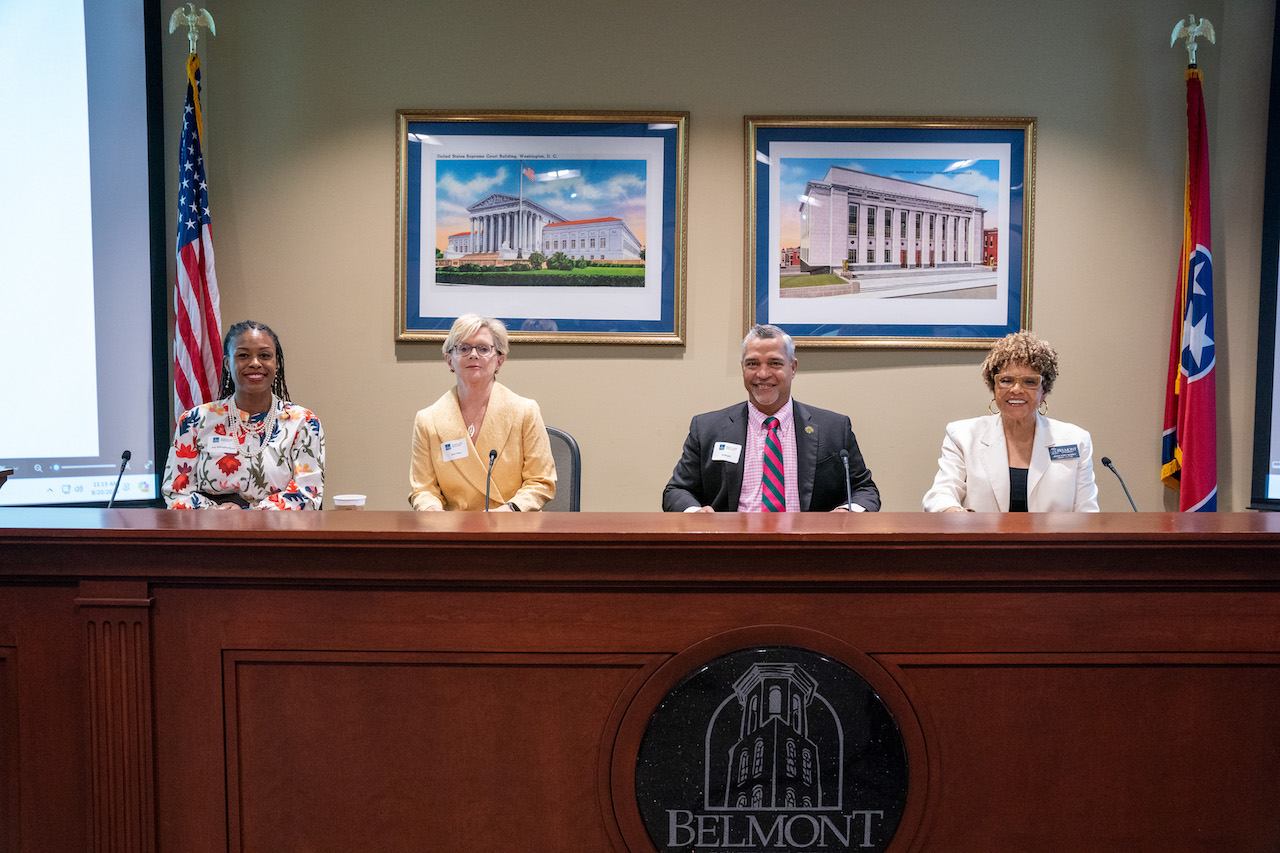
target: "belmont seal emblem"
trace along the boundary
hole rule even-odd
[[[740,650],[718,657],[680,681],[656,708],[643,735],[636,763],[636,796],[642,819],[653,845],[663,853],[783,851],[883,851],[892,841],[906,805],[908,770],[903,738],[887,707],[866,680],[846,664],[819,653],[795,647],[775,646]]]

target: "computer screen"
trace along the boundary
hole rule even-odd
[[[1251,509],[1280,510],[1280,395],[1276,390],[1277,363],[1280,359],[1277,308],[1277,291],[1280,284],[1280,16],[1277,17],[1273,43],[1266,173],[1264,197],[1257,379]]]
[[[155,502],[163,460],[156,439],[168,417],[167,392],[157,399],[156,386],[168,386],[164,352],[164,281],[163,182],[158,101],[159,79],[147,69],[157,64],[156,4],[147,0],[42,0],[36,3],[0,0],[0,215],[0,465],[15,470],[0,492],[0,505],[103,504],[111,495],[125,449],[133,455],[119,487],[118,502]]]

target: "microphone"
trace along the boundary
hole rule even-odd
[[[485,512],[489,512],[490,489],[492,470],[498,456],[498,450],[492,449],[489,455],[489,464],[486,479],[486,501]]]
[[[122,452],[120,470],[110,499],[107,506],[107,510],[111,508],[115,499],[117,493],[124,473],[128,463],[131,458],[131,452],[127,449]]]
[[[1129,501],[1134,512],[1137,512],[1136,506],[1121,476],[1109,458],[1104,456],[1101,460],[1104,466],[1111,470],[1120,482]]]
[[[851,511],[853,506],[850,481],[851,477],[849,463],[849,452],[845,449],[841,449],[840,456],[844,465],[845,475],[845,481],[847,500],[847,508]]]

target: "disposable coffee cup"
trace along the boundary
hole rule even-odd
[[[333,498],[334,510],[363,510],[366,500],[366,496],[362,494],[345,494],[343,495],[335,495]]]

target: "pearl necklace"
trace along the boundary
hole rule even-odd
[[[278,419],[279,398],[272,394],[271,405],[267,417],[255,425],[252,420],[252,416],[245,413],[246,417],[242,418],[242,413],[236,404],[234,395],[230,397],[227,413],[227,424],[230,435],[234,436],[250,458],[259,456],[267,441],[273,433]]]

